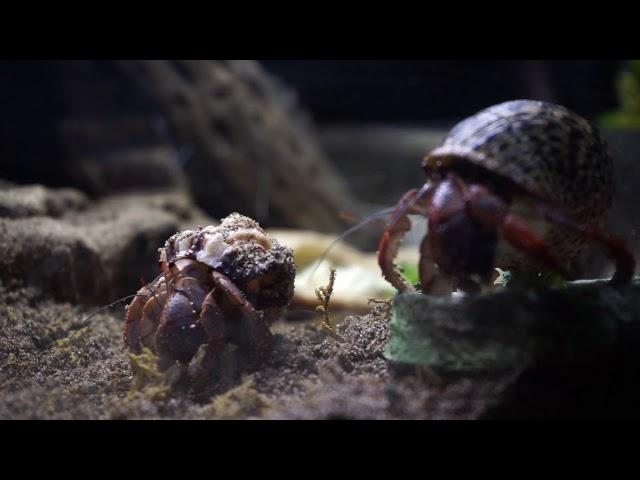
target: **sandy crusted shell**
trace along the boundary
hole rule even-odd
[[[248,217],[233,213],[222,220],[220,226],[209,226],[195,230],[188,230],[177,233],[168,239],[160,250],[160,261],[175,261],[181,258],[193,258],[223,274],[238,285],[245,285],[253,279],[267,274],[272,280],[273,287],[261,290],[256,302],[261,307],[282,307],[288,305],[293,295],[296,268],[292,249],[282,245],[274,239],[269,238],[257,222]]]
[[[219,226],[209,226],[195,230],[186,230],[175,234],[166,241],[164,248],[159,249],[161,261],[173,261],[186,257],[193,258],[213,268],[217,268],[221,259],[232,246],[239,242],[250,242],[261,247],[266,251],[272,249],[272,243],[258,223],[250,218],[237,213],[233,213],[223,219]]]

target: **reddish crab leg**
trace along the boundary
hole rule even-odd
[[[124,342],[133,352],[138,353],[142,352],[141,329],[141,321],[145,305],[152,294],[151,289],[147,286],[140,289],[131,303],[126,308],[124,335]]]
[[[500,227],[503,237],[514,246],[529,253],[533,256],[540,259],[547,267],[559,273],[565,278],[570,279],[571,275],[561,261],[550,249],[542,237],[529,227],[522,219],[511,213],[507,213],[504,217]]]
[[[501,228],[503,236],[516,247],[526,251],[539,258],[547,265],[567,278],[571,277],[562,263],[544,242],[543,238],[528,227],[524,220],[509,212],[507,206],[497,197],[488,192],[485,188],[477,185],[472,185],[465,191],[465,200],[475,218],[489,226],[497,226]],[[596,241],[605,246],[616,263],[616,270],[610,281],[611,285],[622,285],[630,282],[633,277],[635,266],[635,258],[622,238],[610,234],[600,229],[581,224],[567,217],[559,211],[539,202],[538,207],[548,221],[568,227],[580,232],[586,237]]]
[[[621,237],[612,235],[600,229],[580,224],[566,217],[558,211],[552,210],[548,207],[544,205],[539,206],[549,221],[572,228],[582,233],[588,238],[596,241],[600,243],[609,250],[610,255],[616,263],[616,270],[609,282],[612,285],[621,285],[629,283],[632,279],[635,271],[635,257]]]
[[[212,276],[215,285],[222,290],[230,301],[236,305],[243,315],[248,321],[248,333],[249,341],[257,355],[258,362],[262,364],[266,361],[271,344],[271,332],[262,312],[256,310],[250,302],[246,298],[245,294],[227,277],[219,272],[213,271]]]
[[[216,299],[217,294],[221,292],[242,312],[244,317],[248,319],[249,325],[248,335],[251,343],[257,354],[258,360],[261,364],[266,360],[270,344],[271,335],[268,326],[262,313],[257,311],[246,298],[243,292],[227,277],[219,272],[213,271],[212,276],[215,287],[206,297],[203,303],[200,321],[206,333],[208,340],[205,356],[202,362],[203,374],[209,375],[220,371],[220,356],[223,350],[226,333],[225,328],[224,315]]]
[[[503,237],[516,248],[523,250],[542,261],[548,267],[560,273],[566,278],[570,278],[570,274],[562,262],[550,249],[541,236],[528,226],[524,220],[509,211],[508,206],[496,196],[490,193],[483,187],[476,185],[472,185],[465,189],[465,200],[471,214],[480,222],[490,228],[499,228]]]
[[[404,278],[394,263],[401,242],[405,235],[411,228],[411,222],[407,215],[412,214],[425,214],[424,205],[425,199],[431,191],[430,185],[426,184],[420,189],[413,189],[404,194],[398,203],[391,217],[390,222],[381,238],[378,249],[378,261],[384,278],[396,288],[400,292],[411,291],[415,291],[414,287]]]
[[[154,348],[156,330],[161,320],[162,312],[168,296],[168,294],[163,283],[158,292],[153,294],[147,301],[142,312],[142,317],[140,321],[140,336],[143,346],[150,348]]]
[[[202,306],[202,311],[200,317],[200,322],[204,329],[208,339],[205,355],[201,365],[204,372],[207,376],[215,373],[219,371],[220,358],[224,345],[225,332],[224,327],[224,316],[217,303],[215,297],[217,290],[215,287],[206,297]]]

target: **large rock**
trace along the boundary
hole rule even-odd
[[[96,303],[103,302],[109,299],[109,291],[107,277],[96,245],[88,240],[83,230],[53,219],[44,217],[16,219],[0,219],[0,281],[12,288],[26,285],[36,287],[58,299]]]
[[[467,377],[473,379],[493,379],[502,387],[496,390],[493,408],[487,412],[487,416],[611,416],[640,417],[640,382],[640,283],[616,289],[600,282],[583,282],[565,288],[531,291],[508,291],[472,297],[440,298],[417,294],[402,294],[395,297],[386,357],[399,365],[422,365],[431,369],[445,381]]]
[[[112,196],[91,204],[81,193],[71,189],[60,191],[47,189],[41,186],[7,187],[0,192],[0,206],[4,198],[5,210],[0,211],[0,281],[11,289],[30,285],[59,300],[96,304],[109,302],[119,297],[135,293],[140,286],[140,280],[151,281],[158,275],[158,250],[169,236],[180,230],[215,223],[212,219],[195,207],[189,195],[180,191],[131,193]]]
[[[345,181],[323,152],[309,118],[297,102],[295,94],[262,69],[258,63],[250,61],[209,60],[142,60],[116,62],[117,66],[137,85],[141,96],[155,105],[163,114],[172,135],[189,153],[184,163],[184,169],[199,205],[212,214],[221,216],[230,211],[241,211],[268,226],[284,226],[326,231],[341,231],[346,227],[339,212],[363,213],[364,209],[354,197]]]
[[[85,207],[88,203],[87,197],[79,191],[70,188],[50,189],[37,185],[16,186],[9,183],[0,184],[0,217],[17,218],[35,216],[49,216],[56,217],[61,216],[64,212],[79,210]]]

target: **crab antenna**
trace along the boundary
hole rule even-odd
[[[332,248],[340,241],[372,222],[383,218],[394,210],[395,207],[390,207],[371,213],[359,222],[346,230],[330,243],[320,256],[313,270],[307,280],[311,280],[317,271],[317,270]]]
[[[153,295],[146,295],[137,293],[135,294],[129,295],[121,298],[99,309],[83,320],[82,321],[79,328],[83,328],[88,325],[89,321],[97,315],[105,310],[114,306],[126,300],[140,296],[146,296],[148,297]],[[160,274],[151,282],[152,284],[159,280],[163,274]]]
[[[90,320],[103,311],[129,299],[139,296],[152,296],[150,295],[145,295],[137,293],[135,294],[129,295],[121,298],[103,307],[96,311],[88,317],[83,320],[82,321],[79,328],[83,328],[88,324]]]

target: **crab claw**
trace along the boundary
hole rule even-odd
[[[162,366],[166,367],[175,362],[188,363],[197,351],[200,345],[206,342],[206,335],[199,321],[200,308],[207,294],[196,279],[189,277],[182,277],[176,284],[164,307],[155,339],[156,351],[163,362]]]
[[[415,289],[402,275],[393,261],[397,255],[400,245],[405,235],[411,228],[411,222],[408,216],[410,214],[425,214],[424,205],[424,201],[432,191],[432,184],[426,183],[421,189],[413,189],[404,194],[397,204],[387,228],[381,238],[378,249],[378,262],[382,272],[383,277],[390,283],[400,292],[415,291]]]

